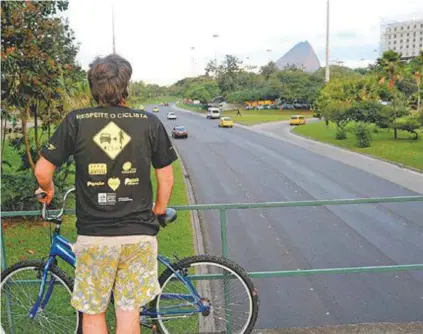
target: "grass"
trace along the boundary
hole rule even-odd
[[[423,141],[422,134],[418,140],[411,140],[410,134],[405,131],[398,131],[398,140],[393,139],[393,132],[386,129],[379,129],[379,133],[371,133],[372,137],[371,146],[367,148],[360,148],[356,146],[356,140],[355,135],[349,132],[347,134],[347,139],[343,140],[336,140],[335,137],[336,130],[335,125],[331,124],[327,129],[324,122],[318,122],[309,124],[294,129],[295,133],[327,143],[352,150],[357,152],[371,155],[375,157],[384,159],[423,171]]]
[[[239,109],[241,113],[241,116],[236,116],[237,110],[225,111],[220,114],[223,116],[229,116],[233,118],[234,122],[245,125],[249,126],[262,123],[282,121],[289,120],[292,115],[302,115],[307,118],[311,118],[313,116],[313,112],[308,110],[287,110],[283,111],[271,109],[269,110],[249,110]],[[194,105],[189,105],[180,103],[178,106],[185,109],[201,113],[206,114],[206,110]]]

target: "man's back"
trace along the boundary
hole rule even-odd
[[[109,106],[77,110],[70,113],[59,127],[42,155],[59,166],[69,155],[73,154],[76,162],[77,224],[79,235],[111,236],[128,235],[156,235],[159,228],[156,218],[152,211],[152,188],[150,180],[151,163],[157,169],[168,165],[177,158],[162,124],[154,114],[136,111],[122,106]],[[60,147],[62,142],[66,142],[66,147]]]

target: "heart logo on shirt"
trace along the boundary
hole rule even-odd
[[[109,187],[115,191],[117,190],[120,185],[120,179],[116,177],[112,178],[109,178],[108,183]]]

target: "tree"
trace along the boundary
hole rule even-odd
[[[419,55],[412,60],[409,67],[411,73],[414,77],[417,87],[417,110],[420,110],[421,104],[421,98],[423,93],[422,91],[422,87],[423,65],[423,50],[420,50]]]
[[[261,67],[260,68],[260,73],[266,80],[270,78],[273,74],[279,71],[278,67],[277,67],[275,62],[271,61],[269,63]]]
[[[407,131],[415,135],[413,139],[416,140],[418,139],[418,134],[416,130],[420,128],[421,123],[420,123],[418,118],[417,115],[409,115],[397,119],[395,123],[392,126],[396,129]]]
[[[60,102],[67,89],[63,84],[62,78],[67,76],[74,71],[77,48],[73,45],[74,35],[67,22],[62,20],[57,14],[67,9],[68,1],[27,1],[23,2],[17,1],[3,1],[1,5],[2,15],[2,42],[1,46],[2,70],[2,103],[10,109],[19,111],[21,120],[27,155],[31,168],[36,168],[31,153],[31,147],[26,124],[30,113],[30,109],[46,113],[37,106],[44,105],[49,109],[54,108],[55,104]],[[36,144],[39,151],[39,138],[35,138]]]
[[[281,83],[281,87],[280,98],[285,101],[292,103],[298,101],[302,102],[313,103],[317,96],[317,93],[324,81],[314,77],[310,74],[306,72],[296,69],[293,70],[287,70],[279,71],[273,75],[269,80],[273,78],[277,79]]]
[[[396,105],[397,95],[395,91],[395,85],[397,81],[401,79],[402,75],[403,75],[404,63],[401,59],[401,55],[393,50],[389,50],[384,52],[381,58],[378,58],[376,64],[377,65],[376,69],[380,75],[380,83],[383,84],[385,83],[386,79],[388,79],[388,88],[393,94],[393,107],[394,115],[393,123],[395,123],[396,115]],[[393,126],[394,130],[394,138],[397,139],[397,128]]]
[[[195,100],[199,100],[202,104],[206,104],[212,100],[215,97],[219,95],[219,88],[217,84],[214,80],[203,80],[199,82],[194,82],[189,86],[184,94],[184,97],[190,99]]]
[[[362,75],[357,71],[345,66],[334,65],[330,65],[330,72],[331,80],[344,79],[344,78],[359,77]],[[321,67],[321,68],[314,72],[313,75],[321,80],[324,80],[325,76],[325,67]]]

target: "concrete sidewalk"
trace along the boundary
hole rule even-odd
[[[423,322],[413,322],[411,323],[386,323],[364,324],[360,324],[337,326],[318,327],[296,328],[276,329],[256,330],[252,332],[255,334],[401,334],[423,334]]]

